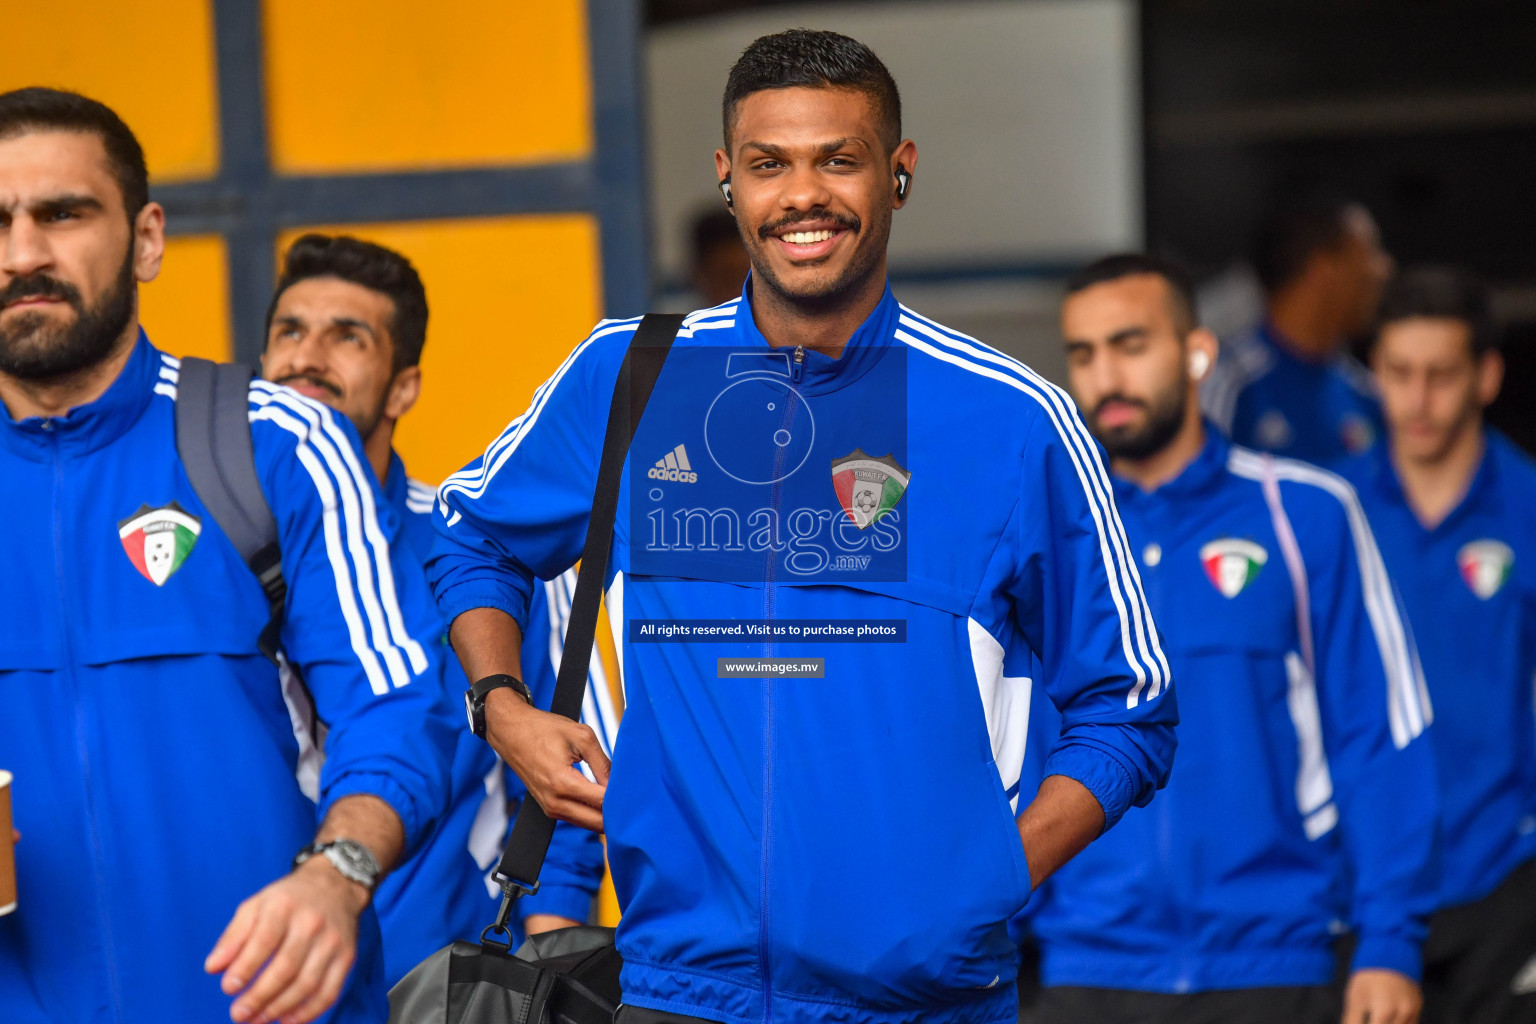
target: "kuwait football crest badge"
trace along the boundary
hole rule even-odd
[[[897,463],[890,453],[878,458],[869,456],[859,448],[847,456],[833,460],[831,465],[832,481],[841,507],[850,520],[861,530],[878,521],[899,502],[910,480],[910,474]]]
[[[1268,555],[1265,549],[1252,541],[1234,538],[1221,538],[1204,544],[1199,552],[1199,558],[1211,583],[1227,598],[1234,598],[1254,579],[1267,561]]]
[[[144,504],[131,516],[119,522],[119,536],[125,551],[135,567],[144,577],[157,586],[162,585],[182,564],[194,546],[200,533],[200,521],[173,501],[155,510]]]
[[[1459,572],[1469,588],[1479,599],[1488,600],[1501,589],[1511,574],[1514,557],[1512,549],[1501,541],[1490,539],[1479,539],[1466,544],[1456,553]]]

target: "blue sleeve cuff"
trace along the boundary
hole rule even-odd
[[[541,885],[537,894],[523,898],[518,901],[519,920],[525,920],[530,914],[550,914],[571,919],[585,924],[591,915],[593,893],[575,885]]]
[[[433,823],[435,816],[425,812],[424,802],[411,794],[390,777],[372,772],[349,772],[329,781],[317,809],[317,819],[322,822],[338,800],[351,795],[371,795],[379,798],[391,807],[399,817],[404,829],[407,855],[413,851]]]
[[[451,585],[439,591],[436,597],[444,621],[450,625],[460,614],[479,608],[493,608],[504,612],[516,620],[520,630],[526,630],[529,614],[529,594],[522,591],[510,581],[502,582],[480,579]]]
[[[1421,980],[1422,960],[1419,944],[1398,935],[1380,934],[1373,935],[1361,933],[1351,964],[1352,972],[1364,969],[1390,969],[1417,981]]]
[[[1061,775],[1081,783],[1099,802],[1104,813],[1106,831],[1116,823],[1130,806],[1136,792],[1130,774],[1122,763],[1100,748],[1078,744],[1066,743],[1053,750],[1046,762],[1043,776]]]

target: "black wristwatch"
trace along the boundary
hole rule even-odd
[[[533,698],[527,685],[515,677],[508,674],[495,674],[483,678],[474,683],[464,694],[466,712],[472,732],[478,737],[484,739],[486,729],[484,711],[486,697],[493,690],[504,687],[514,689],[524,701],[532,706]]]
[[[295,869],[316,855],[322,856],[332,864],[340,874],[372,891],[377,883],[382,870],[373,854],[363,845],[353,840],[342,838],[324,843],[312,843],[299,851],[293,859],[291,869]]]

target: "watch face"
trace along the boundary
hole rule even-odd
[[[350,867],[362,874],[372,874],[375,869],[370,855],[363,849],[351,843],[338,842],[334,848]]]
[[[328,845],[326,852],[334,865],[346,876],[365,885],[372,886],[379,875],[379,866],[369,851],[360,844],[350,840],[340,839]]]
[[[466,690],[464,696],[465,710],[469,725],[472,732],[478,732],[475,728],[475,713],[473,695],[473,690]]]

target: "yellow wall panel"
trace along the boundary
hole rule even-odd
[[[218,360],[232,359],[226,246],[222,236],[181,236],[168,239],[161,271],[157,279],[140,287],[140,321],[152,341],[163,350],[179,357],[193,355]]]
[[[218,170],[217,95],[211,0],[138,0],[112,3],[63,0],[51,3],[7,3],[3,14],[4,58],[0,62],[0,92],[34,84],[77,91],[110,105],[134,131],[145,151],[152,183],[212,177]]]
[[[605,868],[597,896],[597,905],[594,923],[606,927],[617,927],[621,917],[621,910],[612,878],[606,859],[606,844],[605,847]]]
[[[355,172],[510,164],[586,158],[592,146],[586,12],[583,0],[439,0],[426,6],[415,0],[266,0],[263,4],[271,150],[275,169],[284,173]]]
[[[429,308],[427,342],[422,360],[423,392],[417,406],[402,420],[395,441],[411,476],[434,485],[479,454],[513,417],[524,411],[535,389],[590,330],[601,312],[599,234],[594,216],[573,214],[306,228],[287,232],[280,240],[279,256],[298,235],[310,230],[353,235],[399,251],[409,258],[424,280]]]

